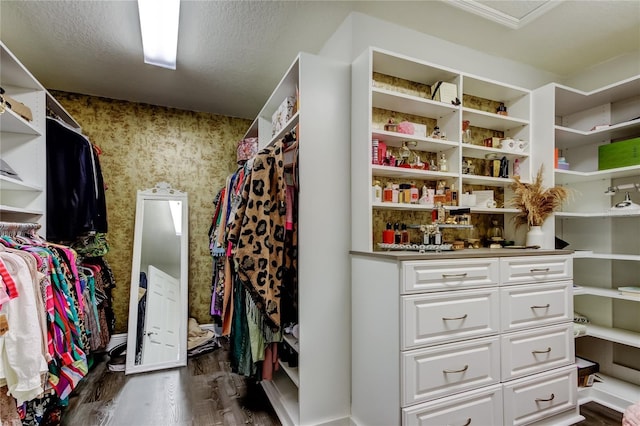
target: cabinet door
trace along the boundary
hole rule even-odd
[[[408,349],[429,345],[495,334],[499,333],[499,299],[498,289],[494,287],[481,289],[402,296],[402,320],[401,325],[402,349]]]
[[[513,425],[525,425],[575,408],[577,401],[577,370],[575,366],[570,366],[559,369],[512,381],[503,385],[504,416],[504,424]]]
[[[558,283],[525,285],[517,286],[508,286],[500,289],[501,322],[501,332],[520,330],[526,328],[571,321],[573,317],[572,281],[565,281]]]
[[[501,346],[502,360],[501,364],[503,381],[536,373],[574,363],[575,358],[574,353],[573,326],[572,322],[560,325],[544,327],[513,333],[503,334],[501,338]]]
[[[402,426],[413,425],[447,425],[456,426],[489,425],[503,425],[502,388],[500,384],[494,385],[421,404],[416,405],[402,410]]]
[[[492,258],[485,259],[463,259],[440,261],[408,261],[402,263],[403,285],[403,293],[410,293],[434,291],[440,291],[497,285],[499,277],[498,259]]]
[[[401,356],[401,371],[402,407],[409,405],[496,383],[500,381],[500,363],[499,338],[497,337],[474,339],[469,341],[436,346],[429,348],[403,352]]]
[[[503,258],[500,259],[500,266],[501,284],[506,285],[567,280],[573,279],[572,257],[560,255],[553,255],[551,256],[527,256]]]

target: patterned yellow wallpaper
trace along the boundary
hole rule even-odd
[[[213,211],[212,202],[217,192],[224,184],[226,176],[236,170],[235,146],[251,123],[247,120],[216,115],[54,91],[53,95],[81,125],[85,135],[103,151],[100,160],[107,190],[106,196],[109,224],[108,236],[110,251],[106,257],[113,270],[117,283],[113,296],[117,333],[126,331],[127,324],[132,252],[137,190],[150,188],[160,181],[166,181],[175,188],[188,193],[189,211],[189,314],[197,319],[199,323],[211,323],[209,308],[211,296],[211,259],[208,249],[208,231]]]

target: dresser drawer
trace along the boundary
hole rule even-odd
[[[497,285],[499,277],[499,264],[497,258],[489,258],[485,259],[463,259],[440,261],[411,261],[403,262],[402,267],[403,280],[402,291],[408,293],[453,290]]]
[[[476,425],[503,425],[502,386],[497,384],[479,389],[470,391],[429,402],[416,405],[402,410],[402,426],[425,425],[449,425],[453,426]]]
[[[505,332],[563,322],[572,321],[573,313],[572,281],[565,281],[546,284],[535,284],[501,287],[500,292],[501,320],[501,331]]]
[[[505,334],[501,335],[502,373],[501,377],[503,381],[532,374],[575,363],[574,352],[573,323],[565,323],[565,324],[543,327],[525,331]]]
[[[498,287],[480,289],[401,296],[402,310],[401,335],[403,336],[401,343],[403,349],[411,349],[416,347],[496,334],[499,332],[499,298]]]
[[[522,379],[514,380],[503,385],[504,413],[504,424],[523,425],[529,424],[568,410],[575,409],[577,401],[577,370],[575,366],[569,366]]]
[[[501,285],[521,284],[538,282],[570,280],[573,278],[572,259],[570,256],[558,255],[550,256],[529,256],[500,258],[500,265]]]
[[[499,338],[497,337],[474,339],[469,341],[449,344],[405,352],[401,353],[401,380],[402,398],[401,402],[403,407],[413,404],[496,383],[500,381],[500,361]]]

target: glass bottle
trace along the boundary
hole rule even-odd
[[[409,244],[409,235],[406,224],[402,224],[401,227],[401,244]]]
[[[381,202],[382,200],[382,189],[380,185],[380,181],[376,180],[372,188],[373,192],[373,201],[377,203]]]
[[[393,227],[394,227],[394,243],[396,244],[400,244],[401,240],[401,234],[398,223],[395,223]]]
[[[416,186],[415,182],[412,182],[410,188],[410,201],[413,205],[414,204],[418,203],[419,199],[419,191]]]
[[[441,153],[439,158],[438,161],[438,170],[442,172],[448,172],[447,158],[446,157],[444,153]]]
[[[504,240],[504,234],[503,229],[499,224],[498,220],[493,219],[495,220],[492,220],[492,226],[489,230],[489,240],[498,242]]]

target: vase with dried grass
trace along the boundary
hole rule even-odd
[[[558,186],[550,188],[546,188],[542,186],[543,164],[537,172],[536,177],[532,183],[523,183],[517,175],[510,187],[513,192],[513,196],[510,201],[511,205],[519,210],[513,218],[516,229],[523,225],[527,226],[529,230],[527,234],[526,246],[542,246],[544,239],[544,235],[541,228],[545,220],[561,207],[562,203],[568,198],[569,192],[567,188]]]

